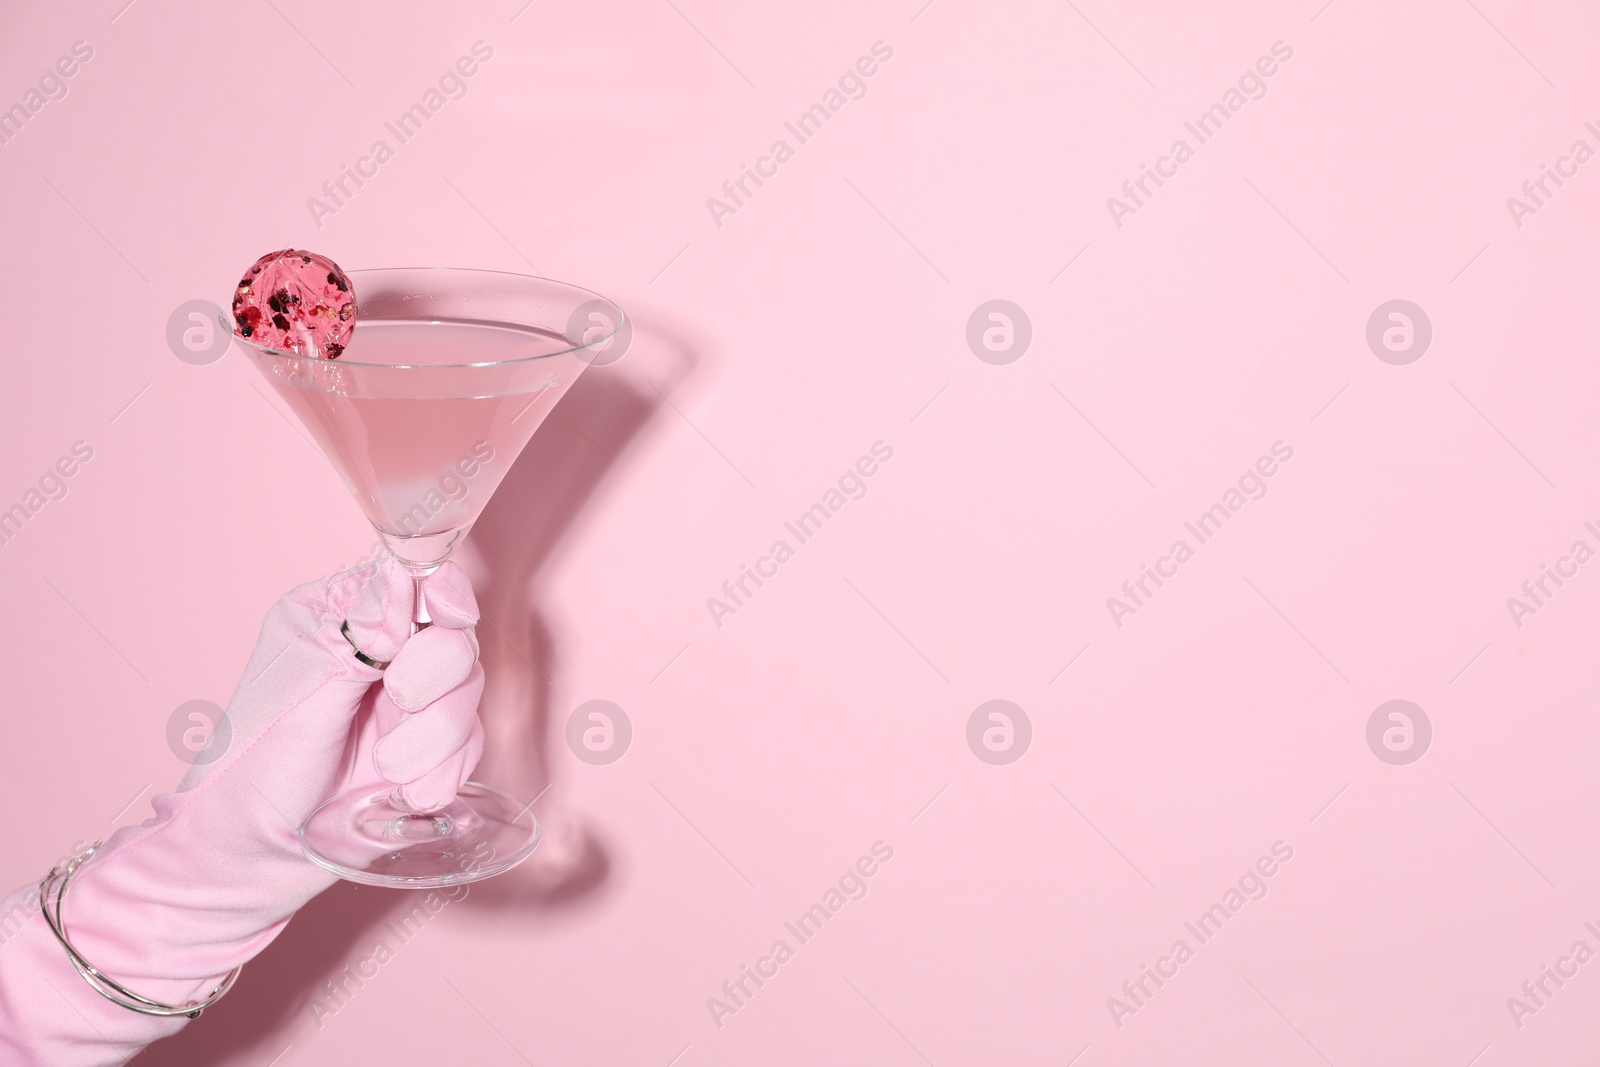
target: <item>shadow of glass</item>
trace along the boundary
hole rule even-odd
[[[616,365],[589,368],[553,411],[505,479],[464,545],[462,564],[473,577],[484,619],[479,631],[487,682],[480,708],[486,735],[485,753],[475,777],[529,798],[540,797],[534,808],[545,832],[538,850],[518,868],[478,886],[469,907],[502,910],[563,904],[599,888],[610,866],[597,833],[548,795],[554,775],[550,744],[559,744],[563,725],[552,720],[551,698],[560,652],[538,606],[542,578],[561,549],[572,542],[570,530],[602,496],[601,491],[676,388],[680,387],[700,360],[694,346],[667,331],[659,320],[636,320],[631,352]]]

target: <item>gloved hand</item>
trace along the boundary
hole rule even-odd
[[[412,635],[414,580],[387,554],[377,562],[293,590],[269,609],[253,654],[226,711],[230,732],[225,753],[192,768],[175,793],[154,797],[155,818],[117,831],[73,879],[66,907],[67,930],[79,952],[102,972],[142,996],[174,1005],[205,997],[228,971],[252,958],[274,939],[297,909],[337,879],[302,855],[297,829],[325,799],[352,788],[392,781],[417,810],[432,810],[450,801],[478,763],[484,733],[475,711],[484,683],[473,631],[479,612],[466,574],[449,562],[423,582],[423,598],[434,625]],[[175,1032],[188,1020],[144,1016],[103,1000],[82,981],[37,911],[37,886],[20,889],[0,909],[0,1064],[93,1067],[123,1063],[147,1043]],[[356,659],[350,641],[371,659],[393,661],[383,672]],[[348,618],[351,640],[339,630]]]

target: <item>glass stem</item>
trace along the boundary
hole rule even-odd
[[[423,590],[423,576],[413,575],[414,587],[414,601],[412,627],[412,635],[431,625],[432,621],[426,606]],[[391,802],[395,808],[419,814],[427,814],[412,807],[403,797],[400,786],[396,786],[391,795]]]
[[[426,607],[423,589],[423,578],[414,576],[414,589],[413,634],[430,625],[432,621]]]

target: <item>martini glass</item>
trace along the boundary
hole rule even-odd
[[[348,271],[359,303],[359,323],[341,357],[331,360],[274,349],[234,335],[235,341],[302,422],[344,481],[389,550],[417,581],[415,627],[430,622],[419,582],[438,568],[464,537],[536,428],[587,365],[619,359],[631,325],[616,304],[587,290],[545,279],[491,271],[432,268],[400,268]],[[502,873],[530,856],[541,832],[528,803],[490,785],[468,781],[446,809],[423,812],[405,805],[394,786],[368,787],[332,797],[314,812],[299,832],[307,856],[342,878],[370,885],[428,888],[475,881]],[[222,325],[232,333],[233,323],[225,311]]]

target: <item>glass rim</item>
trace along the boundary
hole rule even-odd
[[[494,276],[544,284],[587,295],[616,309],[618,320],[613,330],[591,342],[537,355],[497,361],[432,364],[394,364],[307,355],[266,345],[240,335],[230,308],[219,308],[219,321],[234,342],[264,354],[312,364],[404,370],[453,370],[521,365],[606,345],[620,334],[628,320],[626,310],[608,297],[577,285],[540,276],[480,268],[436,267],[391,267],[361,268],[344,272],[354,281],[358,276],[410,272],[431,272],[461,275]],[[380,320],[380,321],[451,322],[468,322],[486,325],[495,324],[490,320],[444,319]],[[357,329],[360,324],[358,295]],[[510,320],[501,319],[500,324],[512,324]]]

